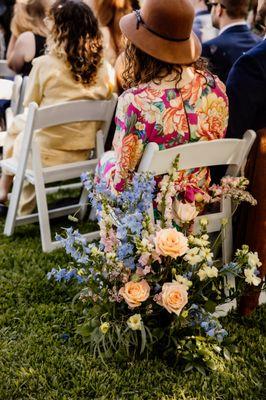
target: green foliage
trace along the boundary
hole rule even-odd
[[[53,268],[64,266],[67,260],[64,250],[59,250],[51,254],[43,254],[41,250],[38,225],[16,228],[16,233],[12,238],[0,237],[0,400],[7,400],[185,400],[259,400],[265,397],[264,380],[266,345],[265,341],[266,307],[260,307],[252,317],[244,319],[234,315],[223,324],[237,345],[230,353],[225,355],[229,360],[219,369],[204,376],[201,370],[184,372],[155,359],[148,362],[144,360],[133,363],[115,363],[113,359],[108,360],[108,364],[104,365],[100,359],[94,359],[89,353],[89,349],[76,333],[76,316],[70,306],[72,300],[78,289],[74,283],[66,286],[48,282],[44,275]],[[63,220],[53,228],[59,231],[61,226],[74,225],[71,221]],[[200,342],[202,354],[208,354],[208,349]],[[212,356],[219,354],[219,349],[212,348]],[[2,233],[3,223],[0,227]]]

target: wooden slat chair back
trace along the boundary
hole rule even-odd
[[[30,104],[23,138],[20,158],[17,164],[12,158],[1,161],[1,166],[16,176],[15,177],[8,212],[5,225],[4,234],[8,236],[12,235],[16,225],[31,223],[39,219],[43,251],[48,252],[59,246],[58,243],[52,241],[49,221],[49,217],[56,217],[69,214],[78,210],[84,210],[87,202],[87,193],[84,189],[79,203],[75,205],[61,208],[56,210],[48,211],[45,184],[55,182],[67,180],[80,177],[82,172],[90,170],[94,170],[100,157],[104,151],[104,145],[110,126],[116,105],[118,96],[114,94],[110,100],[88,100],[72,101],[60,104],[39,108],[35,102]],[[35,130],[42,129],[59,125],[83,121],[98,121],[102,122],[102,129],[97,133],[96,142],[96,155],[94,159],[49,167],[42,167],[41,162],[40,148],[33,135]],[[23,217],[17,217],[17,210],[24,178],[35,186],[38,213]],[[31,152],[32,159],[32,169],[27,169],[27,163]],[[93,232],[86,235],[91,240],[98,236],[98,233]]]

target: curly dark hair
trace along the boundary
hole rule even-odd
[[[131,42],[127,41],[124,56],[125,54],[125,68],[122,75],[122,85],[125,90],[139,85],[142,83],[147,83],[151,81],[159,85],[164,78],[173,74],[173,81],[175,81],[177,86],[182,77],[183,67],[186,65],[172,64],[157,59],[149,55],[138,48]],[[195,62],[189,65],[204,76],[203,72],[207,71],[208,63],[206,59],[200,58]],[[207,78],[206,83],[207,85]]]
[[[89,6],[81,0],[56,0],[50,10],[49,17],[54,22],[53,27],[50,33],[52,41],[54,42],[53,49],[50,48],[50,51],[54,51],[65,56],[69,65],[74,78],[77,81],[87,85],[94,83],[98,69],[102,61],[103,45],[102,36],[98,26],[98,22]]]

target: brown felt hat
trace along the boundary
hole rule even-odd
[[[192,28],[194,17],[194,9],[190,0],[144,0],[142,8],[131,13],[121,18],[120,23],[120,27],[124,35],[138,48],[157,59],[174,64],[189,64],[196,61],[201,56],[201,45],[196,35],[193,33]]]

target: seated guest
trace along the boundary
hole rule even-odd
[[[217,29],[213,27],[210,13],[207,5],[207,1],[205,0],[192,0],[192,3],[194,7],[195,11],[195,17],[193,25],[193,30],[196,34],[202,43],[212,39],[218,35],[218,31]]]
[[[48,6],[48,0],[17,0],[14,9],[14,15],[11,22],[11,28],[12,34],[7,51],[7,59],[9,67],[17,73],[19,73],[25,76],[29,75],[32,65],[32,60],[44,53],[44,48],[46,40],[46,28],[44,23],[44,19],[46,14],[46,9]]]
[[[131,2],[130,0],[89,0],[93,3],[93,8],[101,26],[104,39],[104,54],[108,61],[113,65],[115,64],[117,58],[121,52],[123,48],[122,38],[122,34],[119,26],[119,22],[121,17],[132,11]]]
[[[145,0],[141,9],[122,18],[120,24],[121,30],[128,39],[125,54],[124,88],[128,89],[120,96],[117,109],[116,120],[117,127],[113,143],[114,151],[108,152],[104,154],[98,166],[98,178],[104,178],[115,191],[122,191],[127,180],[130,180],[140,161],[147,143],[152,142],[159,143],[161,150],[193,141],[218,139],[224,137],[226,131],[228,114],[225,87],[219,80],[208,72],[200,59],[201,47],[199,40],[192,30],[194,10],[189,0]],[[206,168],[188,172],[202,189],[209,185],[209,174]]]
[[[207,58],[210,63],[210,68],[213,73],[217,74],[220,79],[225,83],[230,70],[235,61],[242,55],[256,45],[261,39],[251,31],[247,25],[246,20],[248,13],[249,0],[212,0],[212,6],[211,13],[213,26],[219,28],[220,30],[219,36],[203,44],[202,52],[202,56]]]
[[[262,42],[244,55],[235,63],[229,75],[227,83],[227,88],[230,105],[230,112],[228,137],[234,137],[241,138],[247,129],[254,129],[257,133],[257,137],[256,142],[253,146],[247,167],[246,175],[251,182],[250,190],[258,202],[257,206],[252,208],[242,209],[241,222],[237,224],[242,227],[238,231],[239,242],[246,243],[251,246],[253,251],[257,251],[263,265],[261,269],[262,276],[266,275],[266,243],[265,239],[266,219],[266,187],[265,182],[266,160],[266,38]],[[259,291],[249,289],[241,304],[241,312],[248,315],[258,304]],[[258,16],[260,20],[260,24],[266,26],[266,0],[259,0],[258,9]]]
[[[25,106],[34,101],[40,106],[46,106],[73,100],[90,99],[100,100],[110,97],[113,87],[113,83],[109,75],[107,63],[103,61],[102,52],[103,48],[102,36],[98,27],[98,23],[91,9],[81,0],[56,0],[52,7],[47,22],[49,33],[47,38],[48,54],[34,60],[25,99]],[[35,133],[35,137],[39,141],[43,166],[51,166],[78,161],[86,160],[90,152],[95,146],[96,133],[102,124],[98,122],[81,122],[44,129]],[[4,158],[13,157],[19,160],[24,124],[19,115],[15,120],[8,133],[4,146]],[[18,211],[20,215],[28,214],[35,208],[35,195],[33,186],[28,183],[25,183]],[[13,178],[3,172],[0,181],[0,199],[2,203],[7,201],[7,197]]]

